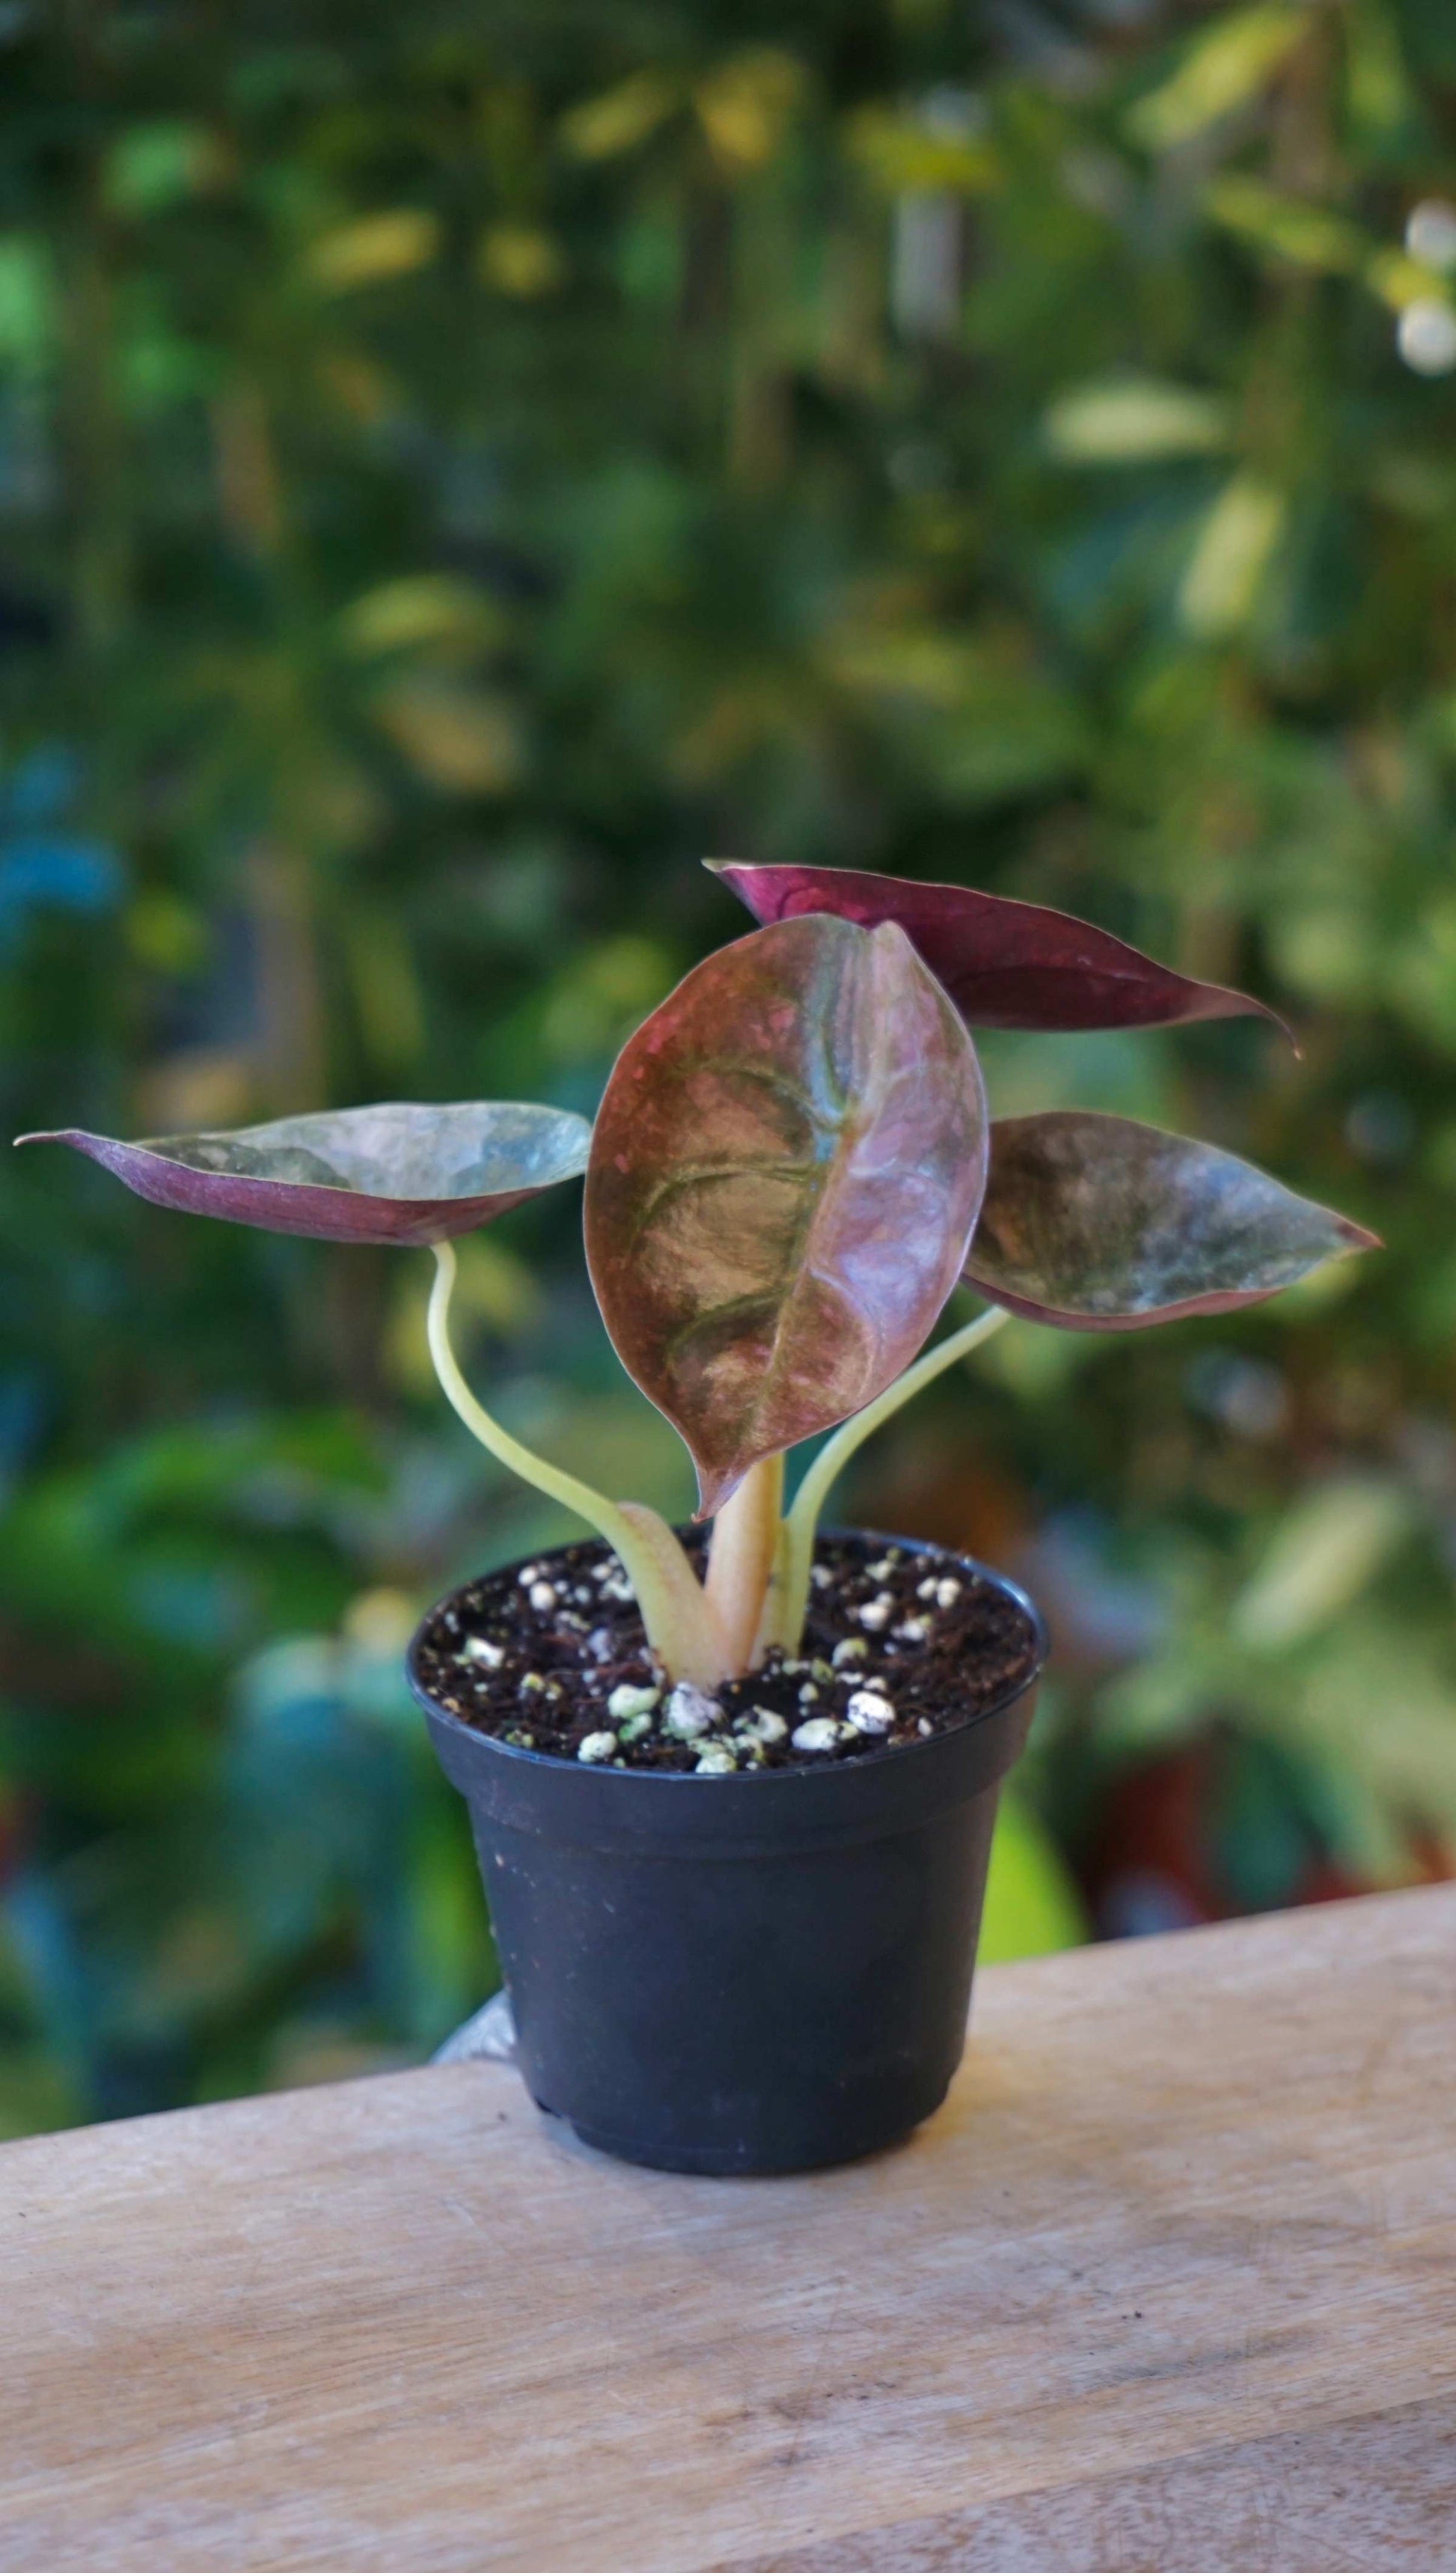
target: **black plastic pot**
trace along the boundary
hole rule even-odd
[[[413,1644],[408,1671],[444,1772],[467,1800],[525,2081],[539,2107],[566,2120],[584,2142],[630,2161],[703,2174],[762,2174],[850,2160],[901,2139],[940,2105],[961,2058],[999,1784],[1026,1742],[1046,1640],[1039,1616],[1016,1586],[972,1563],[1024,1607],[1039,1641],[1034,1671],[1007,1700],[947,1734],[833,1765],[713,1777],[586,1766],[507,1746],[453,1718],[421,1686]],[[964,1558],[917,1546],[935,1564],[965,1572]]]

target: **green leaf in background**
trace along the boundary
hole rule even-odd
[[[1256,1574],[1234,1603],[1231,1626],[1238,1640],[1261,1649],[1289,1646],[1339,1616],[1363,1591],[1411,1528],[1409,1503],[1398,1485],[1369,1476],[1344,1478],[1312,1494],[1287,1517]]]
[[[1229,407],[1220,397],[1191,388],[1127,375],[1074,388],[1062,393],[1046,414],[1045,434],[1052,453],[1069,464],[1129,465],[1219,452],[1228,445],[1231,426]]]
[[[978,1951],[979,1963],[990,1964],[1040,1956],[1083,1944],[1090,1934],[1086,1914],[1074,1882],[1052,1839],[1025,1800],[1004,1791],[999,1804]]]
[[[1309,35],[1315,12],[1295,0],[1261,0],[1261,5],[1221,11],[1203,31],[1193,36],[1177,69],[1167,81],[1144,96],[1127,116],[1128,129],[1136,140],[1151,151],[1166,152],[1190,142],[1207,127],[1245,105],[1262,90],[1291,54]]]

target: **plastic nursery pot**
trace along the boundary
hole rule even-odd
[[[827,1766],[709,1776],[587,1766],[506,1745],[450,1715],[419,1680],[419,1643],[448,1600],[426,1618],[409,1652],[409,1677],[446,1775],[466,1799],[515,2031],[517,2062],[534,2100],[588,2144],[629,2161],[700,2174],[763,2174],[850,2160],[902,2139],[942,2103],[962,2055],[999,1785],[1027,1739],[1046,1642],[1040,1617],[1016,1584],[946,1551],[892,1539],[946,1572],[973,1572],[1014,1599],[1032,1622],[1037,1657],[1006,1699],[930,1739]]]

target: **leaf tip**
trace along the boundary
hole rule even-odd
[[[694,1458],[698,1487],[698,1501],[692,1515],[693,1525],[705,1524],[713,1518],[736,1489],[743,1478],[742,1473],[724,1472],[705,1466],[700,1459]]]
[[[1344,1239],[1339,1256],[1354,1256],[1371,1251],[1382,1251],[1387,1247],[1381,1236],[1347,1218],[1340,1218]]]

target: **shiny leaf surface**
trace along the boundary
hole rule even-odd
[[[615,1066],[596,1123],[586,1194],[587,1259],[607,1326],[628,1372],[681,1432],[697,1463],[703,1515],[715,1510],[754,1462],[826,1427],[869,1402],[915,1355],[959,1275],[986,1183],[987,1119],[979,1066],[962,1022],[894,925],[868,932],[822,914],[755,932],[697,967],[632,1038]]]
[[[1296,1196],[1258,1169],[1219,1149],[1112,1116],[1080,1112],[1060,1112],[994,1123],[986,1201],[965,1275],[966,1285],[1020,1315],[1078,1330],[1124,1330],[1194,1314],[1224,1311],[1265,1299],[1328,1260],[1379,1246],[1376,1237],[1328,1209]]]
[[[183,1135],[127,1143],[77,1129],[23,1136],[19,1143],[60,1142],[84,1153],[153,1204],[279,1232],[354,1243],[427,1244],[471,1230],[585,1169],[591,1129],[583,1118],[550,1107],[471,1101],[446,1105],[392,1104],[298,1116],[232,1132]]]
[[[899,924],[971,1025],[1062,1033],[1156,1026],[1259,1014],[1282,1027],[1275,1014],[1249,996],[1181,976],[1101,929],[1052,909],[967,888],[840,869],[713,862],[713,868],[762,923],[825,912],[868,926],[891,919]]]

